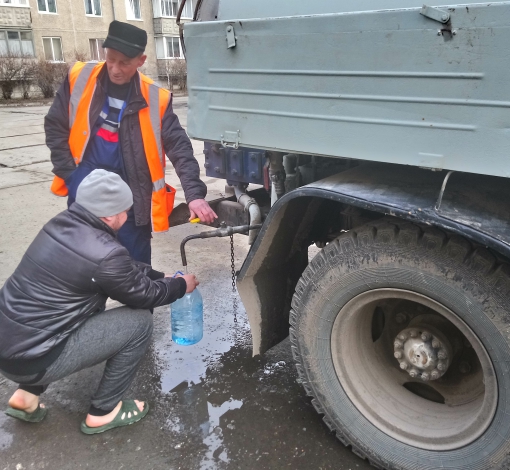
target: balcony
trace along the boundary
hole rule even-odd
[[[155,36],[179,36],[179,29],[176,23],[176,17],[160,17],[158,18],[154,18],[153,23]]]
[[[4,29],[7,28],[31,28],[30,7],[12,6],[8,6],[4,4],[0,3],[0,28]]]

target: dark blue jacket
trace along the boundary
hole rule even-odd
[[[130,96],[120,124],[119,138],[128,183],[133,193],[133,206],[136,225],[145,225],[151,222],[151,210],[152,182],[145,154],[138,115],[138,111],[149,106],[140,92],[138,71],[133,78]],[[162,137],[164,150],[175,169],[181,183],[187,203],[197,199],[205,198],[207,191],[206,185],[199,179],[200,171],[198,163],[194,156],[191,143],[173,110],[170,102],[162,120]],[[69,106],[70,94],[69,81],[67,77],[62,84],[46,117],[44,125],[46,136],[46,143],[51,152],[51,160],[54,166],[53,173],[66,180],[76,168],[68,143],[69,135]],[[93,129],[105,100],[107,85],[106,64],[98,76],[96,89],[91,104],[89,113],[90,129]]]

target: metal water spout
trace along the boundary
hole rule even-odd
[[[181,242],[180,246],[181,258],[184,269],[187,267],[187,261],[185,251],[185,246],[187,242],[193,239],[201,239],[219,237],[225,237],[230,236],[237,233],[245,233],[252,230],[260,229],[262,225],[254,225],[230,226],[226,226],[224,222],[222,222],[220,228],[211,231],[203,232],[185,237]]]

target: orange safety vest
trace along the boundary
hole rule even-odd
[[[144,148],[153,186],[151,205],[152,230],[157,233],[169,230],[169,216],[173,208],[175,190],[165,183],[165,154],[163,150],[161,134],[162,120],[171,98],[170,92],[158,86],[150,79],[139,72],[140,82],[140,90],[149,107],[143,109],[138,112]],[[92,100],[97,84],[97,77],[104,64],[96,62],[77,62],[71,69],[69,75],[70,91],[69,114],[69,145],[75,164],[79,166],[90,138],[89,112]],[[67,196],[68,190],[63,179],[55,176],[50,191],[59,196]]]

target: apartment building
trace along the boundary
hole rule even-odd
[[[183,57],[177,26],[175,21],[180,1],[176,0],[0,0],[0,54],[24,54],[56,62],[71,62],[84,59],[100,60],[104,58],[102,43],[106,37],[109,23],[114,20],[127,22],[146,30],[148,34],[147,61],[142,72],[155,79],[164,76],[168,61]],[[189,21],[192,17],[195,0],[187,0],[182,16],[184,21]]]

